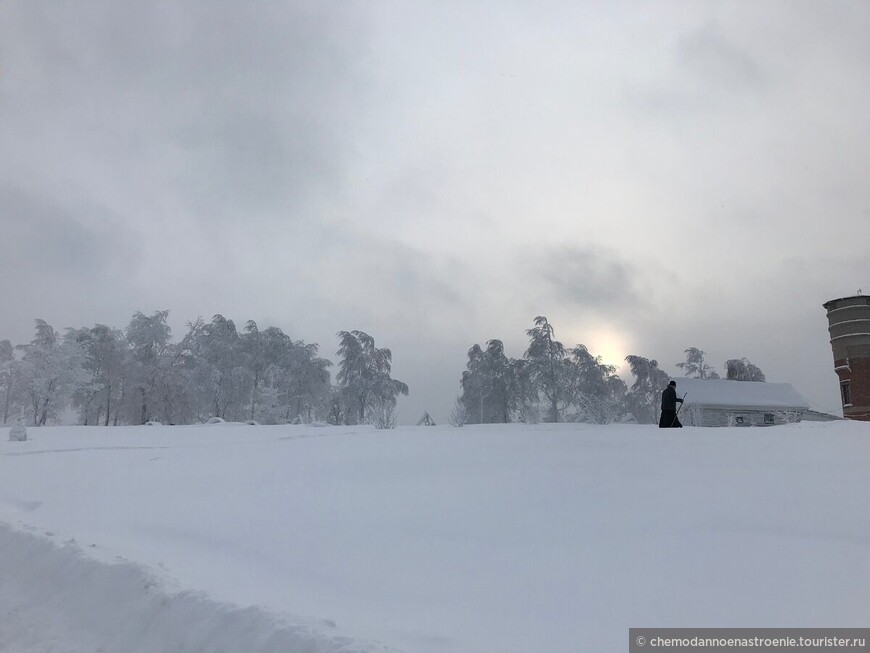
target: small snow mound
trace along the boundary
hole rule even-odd
[[[212,417],[204,423],[208,425],[225,424],[226,422],[223,418],[217,417]]]
[[[154,420],[149,420],[144,423],[145,426],[162,426],[162,423],[158,421]]]
[[[27,441],[27,432],[25,427],[21,425],[17,425],[10,428],[9,433],[9,441]]]
[[[429,414],[428,411],[424,411],[421,417],[417,422],[417,426],[435,426],[436,424]]]

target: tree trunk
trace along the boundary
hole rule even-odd
[[[112,391],[111,384],[108,384],[106,389],[107,393],[106,416],[104,426],[108,426],[110,419],[111,397]]]
[[[4,405],[4,411],[3,422],[4,424],[8,423],[10,402],[11,402],[11,392],[12,386],[11,381],[7,386]]]
[[[253,387],[252,388],[251,408],[250,415],[250,420],[254,420],[255,413],[256,399],[256,395],[259,383],[259,369],[255,374]]]
[[[147,415],[148,411],[148,407],[147,403],[146,394],[144,388],[139,388],[142,396],[142,403],[140,417],[140,424],[144,424],[148,419]]]

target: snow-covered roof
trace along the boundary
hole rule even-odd
[[[697,404],[708,406],[774,408],[809,408],[809,402],[788,383],[773,383],[723,380],[705,380],[694,378],[673,378],[677,385],[676,390],[679,397],[687,393],[685,400],[686,405]]]

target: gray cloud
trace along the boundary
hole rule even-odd
[[[681,37],[677,45],[677,61],[698,83],[720,88],[725,92],[733,93],[758,89],[768,82],[767,76],[759,61],[748,52],[735,44],[729,39],[717,22],[711,22]]]
[[[349,136],[360,113],[357,65],[365,24],[351,3],[338,7],[306,2],[292,4],[212,2],[174,3],[91,2],[47,8],[13,2],[6,12],[3,92],[6,114],[36,113],[27,121],[32,130],[18,138],[4,133],[10,147],[57,154],[62,150],[96,173],[121,176],[130,201],[169,191],[181,217],[208,223],[221,218],[254,220],[269,217],[304,219],[306,200],[338,189]],[[51,159],[32,157],[34,167],[51,167]],[[40,134],[37,121],[54,126]],[[105,170],[107,159],[115,169]]]
[[[104,208],[70,198],[63,204],[0,183],[0,232],[3,236],[2,253],[0,257],[0,297],[3,304],[5,336],[18,342],[29,340],[34,318],[44,318],[57,327],[78,326],[102,320],[115,322],[129,316],[130,296],[131,286],[129,278],[136,275],[143,259],[143,251],[138,247],[135,232]],[[80,221],[79,216],[87,216],[87,222]]]
[[[75,218],[76,211],[80,211],[93,215],[98,209],[53,204],[47,198],[40,198],[5,185],[0,183],[0,227],[3,235],[4,253],[0,261],[0,284],[18,283],[18,272],[23,269],[50,270],[55,269],[66,277],[72,277],[80,280],[107,270],[115,259],[117,250],[113,243],[115,234],[108,230],[101,232],[81,224]]]
[[[636,309],[645,302],[640,292],[640,270],[617,253],[597,246],[566,246],[551,250],[537,257],[536,263],[542,277],[554,290],[557,301],[570,303],[583,308],[604,309],[610,311],[617,310],[621,307]]]

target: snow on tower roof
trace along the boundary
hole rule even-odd
[[[775,383],[720,380],[706,380],[694,378],[675,378],[678,397],[687,392],[685,404],[699,404],[709,406],[775,408],[809,408],[809,402],[789,383]]]

